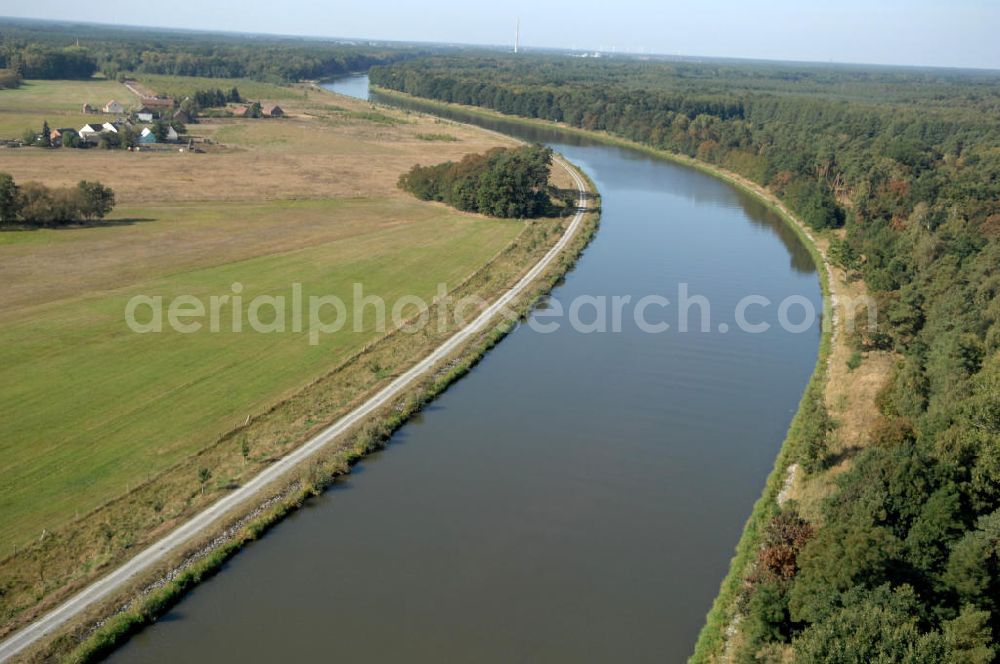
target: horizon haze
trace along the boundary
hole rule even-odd
[[[469,7],[454,0],[430,0],[415,7],[383,2],[320,7],[298,0],[285,3],[280,14],[261,0],[247,0],[236,13],[230,7],[177,0],[169,17],[152,23],[145,7],[127,5],[116,9],[113,22],[97,17],[84,6],[64,0],[10,0],[3,13],[9,18],[51,20],[165,29],[184,29],[306,37],[498,46],[514,43],[515,22],[520,18],[522,47],[699,57],[853,64],[1000,69],[1000,42],[992,37],[1000,21],[1000,4],[977,0],[960,0],[946,5],[923,0],[911,1],[891,0],[804,4],[788,0],[737,2],[730,0],[685,1],[653,6],[638,0],[624,0],[611,7],[592,1],[551,0],[543,5],[517,0],[500,7]],[[565,28],[568,16],[574,29]]]

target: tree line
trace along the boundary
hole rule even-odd
[[[13,177],[6,173],[0,173],[0,225],[56,226],[104,218],[114,207],[115,197],[112,189],[98,182],[80,181],[76,187],[60,188],[51,188],[37,182],[29,182],[22,185],[16,184]]]
[[[214,89],[200,90],[196,91],[191,98],[195,105],[193,110],[211,108],[224,107],[229,103],[241,103],[243,99],[237,87],[234,87],[227,91],[218,88]]]
[[[251,40],[233,35],[215,35],[95,25],[88,26],[74,25],[71,29],[63,25],[7,19],[0,34],[0,69],[8,68],[25,78],[62,79],[87,78],[98,72],[113,80],[121,73],[136,73],[223,78],[248,78],[279,83],[320,79],[368,69],[371,65],[388,63],[419,51],[406,47],[382,47],[326,41],[270,37]]]
[[[8,69],[18,80],[23,79],[89,79],[98,69],[96,58],[83,48],[73,46],[61,47],[52,47],[34,43],[19,45],[5,42],[0,50],[0,69]]]
[[[734,645],[736,662],[779,661],[790,648],[801,661],[992,662],[1000,629],[1000,78],[994,73],[847,67],[577,60],[569,57],[425,57],[374,69],[370,79],[377,85],[437,100],[469,104],[611,134],[725,167],[773,190],[814,228],[843,227],[843,240],[835,239],[830,256],[850,274],[863,278],[878,304],[879,330],[850,337],[857,352],[893,348],[900,359],[878,399],[877,419],[847,470],[838,474],[814,524],[803,519],[793,502],[769,506],[760,534],[761,545],[739,597],[742,637]],[[837,430],[820,392],[807,392],[801,414],[790,435],[791,453],[810,477],[839,462],[830,449]]]
[[[497,148],[482,154],[467,155],[459,162],[447,162],[431,166],[415,166],[400,178],[399,186],[423,200],[443,202],[460,210],[479,213],[502,218],[521,218],[536,217],[552,213],[554,208],[550,198],[549,174],[552,161],[552,149],[536,145],[513,149]]]

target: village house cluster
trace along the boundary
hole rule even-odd
[[[67,141],[70,136],[77,136],[79,140],[94,144],[98,143],[103,136],[120,134],[126,127],[138,130],[138,126],[146,124],[140,131],[138,142],[141,146],[161,142],[175,143],[180,140],[179,134],[171,123],[186,123],[191,121],[191,117],[183,110],[175,109],[175,101],[168,97],[148,97],[142,99],[142,106],[131,115],[123,103],[117,100],[111,100],[98,111],[88,104],[84,104],[82,110],[86,114],[94,114],[100,112],[118,117],[113,121],[87,123],[78,129],[70,128],[60,128],[52,130],[50,136],[53,145],[60,145]],[[164,120],[164,131],[160,141],[151,124],[159,120]]]
[[[79,141],[97,145],[102,137],[121,134],[124,129],[139,130],[138,145],[180,142],[180,135],[175,127],[192,122],[194,118],[170,97],[144,97],[138,110],[130,113],[122,102],[112,99],[99,110],[86,103],[82,109],[84,114],[102,113],[117,116],[113,121],[87,123],[78,129],[70,128],[53,129],[50,134],[52,145],[58,146],[68,142],[72,136]],[[285,116],[281,106],[273,105],[262,108],[258,102],[240,106],[231,113],[235,117],[268,117],[279,118]],[[153,125],[162,121],[162,127],[159,136]]]

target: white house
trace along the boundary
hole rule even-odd
[[[118,129],[110,121],[102,124],[92,123],[85,124],[78,132],[81,139],[96,142],[100,135],[108,133],[118,133]]]
[[[81,136],[85,136],[93,134],[99,134],[103,129],[101,125],[97,124],[86,124],[77,132]]]
[[[96,139],[97,136],[104,132],[104,128],[101,124],[91,123],[90,124],[86,124],[77,132],[82,139]]]
[[[154,131],[151,128],[147,127],[142,130],[140,137],[140,143],[147,144],[157,142]],[[179,136],[172,126],[168,125],[165,140],[167,142],[179,141]]]
[[[136,117],[138,121],[142,122],[151,123],[154,118],[153,112],[146,109],[142,109],[136,113]]]

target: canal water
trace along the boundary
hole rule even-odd
[[[595,662],[623,661],[680,662],[689,656],[749,513],[762,487],[817,358],[819,321],[803,332],[779,326],[779,303],[793,297],[786,317],[796,325],[804,319],[804,301],[821,311],[819,280],[805,248],[770,210],[734,188],[701,172],[553,130],[542,131],[497,121],[486,125],[526,140],[547,143],[590,174],[604,199],[600,230],[579,261],[539,311],[551,312],[580,298],[660,295],[671,303],[646,309],[647,322],[669,322],[667,332],[644,331],[626,306],[620,333],[574,331],[566,318],[558,331],[544,334],[524,324],[492,351],[480,365],[398,433],[386,450],[363,461],[353,473],[241,553],[164,617],[112,656],[122,662],[326,660],[360,661]],[[689,332],[679,332],[678,295],[681,285],[710,304],[710,330],[701,332],[701,309],[691,305]],[[764,296],[744,312],[749,322],[770,324],[767,333],[738,330],[736,308],[746,296]],[[334,91],[366,97],[366,76],[330,84]],[[580,322],[596,320],[593,306],[579,307]]]

